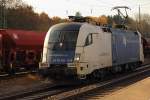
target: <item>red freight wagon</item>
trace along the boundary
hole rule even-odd
[[[41,32],[29,31],[22,30],[6,29],[0,29],[0,61],[2,71],[3,69],[9,72],[15,69],[20,68],[26,68],[28,69],[38,67],[38,63],[41,57],[41,53],[43,48],[44,40],[46,33]]]
[[[145,41],[145,43],[144,52],[145,56],[150,56],[150,38],[145,38],[146,43]]]

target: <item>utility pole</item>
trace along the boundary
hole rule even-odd
[[[138,24],[139,28],[138,26],[140,33],[141,31],[141,9],[139,4],[139,26]]]
[[[139,6],[139,25],[140,23],[141,19],[141,15],[140,4]]]
[[[93,12],[93,9],[91,9],[90,13],[91,11],[91,16]]]
[[[68,15],[68,10],[66,10],[66,15]]]

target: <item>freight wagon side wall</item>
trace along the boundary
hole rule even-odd
[[[2,52],[0,56],[0,67],[3,67],[3,69],[7,69],[6,66],[9,68],[11,64],[15,65],[13,67],[19,66],[23,67],[25,67],[21,65],[29,65],[34,63],[35,65],[36,63],[38,68],[38,63],[40,59],[43,45],[45,34],[46,33],[42,33],[31,31],[19,30],[9,29],[5,29],[7,30],[0,29],[0,36],[1,36],[2,34],[2,38],[0,37],[0,44],[2,43],[2,46],[0,45],[0,51]]]
[[[113,66],[114,66],[127,63],[135,62],[140,61],[140,47],[139,42],[140,44],[139,35],[136,33],[134,33],[130,31],[117,29],[112,29],[112,60]]]
[[[2,42],[4,30],[1,30],[0,28],[0,70],[4,69],[3,68],[2,63],[2,46],[3,46]]]

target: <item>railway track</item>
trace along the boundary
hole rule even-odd
[[[18,91],[10,92],[8,90],[8,93],[1,94],[0,96],[0,100],[17,100],[15,99],[24,100],[31,100],[29,99],[33,100],[41,98],[47,96],[59,93],[60,92],[64,92],[62,91],[67,90],[71,87],[77,85],[75,84],[71,84],[67,82],[68,83],[64,82],[58,83],[56,82],[58,81],[46,80],[37,85],[33,85],[33,87],[29,87],[26,89],[22,89]],[[22,74],[27,74],[26,72],[24,73],[22,73]],[[19,72],[18,75],[22,75]]]
[[[34,87],[25,89],[26,90],[20,90],[16,92],[12,93],[8,93],[6,94],[0,95],[0,100],[11,100],[9,99],[13,100],[17,100],[15,99],[20,100],[34,100],[44,98],[46,96],[52,95],[63,92],[69,89],[73,86],[77,86],[75,84],[71,84],[70,86],[70,84],[66,84],[65,82],[60,83],[56,83],[47,81],[48,82],[42,83],[40,84],[36,86],[36,84]]]
[[[142,74],[148,72],[150,72],[150,65],[145,65],[141,67],[136,69],[133,73],[130,73],[125,75],[121,75],[114,79],[113,77],[113,79],[100,82],[98,82],[86,85],[84,84],[77,85],[77,84],[59,84],[60,83],[54,84],[50,83],[42,84],[41,86],[37,86],[32,88],[21,91],[19,91],[15,93],[8,94],[0,96],[0,100],[9,100],[7,99],[16,100],[39,100],[43,99],[54,100],[59,100],[68,98],[73,97],[77,95],[77,97],[91,91],[93,91],[99,88],[106,87],[104,86],[109,86],[115,83],[115,84],[124,80],[130,79],[131,78]]]
[[[0,79],[5,79],[15,77],[24,75],[29,74],[33,74],[38,72],[36,71],[20,71],[22,72],[17,72],[12,75],[6,73],[0,74]]]
[[[144,73],[150,72],[150,65],[145,65],[145,66],[138,68],[132,73],[128,74],[129,75],[125,74],[127,75],[122,75],[114,79],[114,78],[110,80],[106,81],[93,84],[79,88],[64,92],[56,94],[57,95],[53,95],[46,98],[49,100],[59,100],[68,98],[72,97],[75,98],[73,97],[77,98],[79,96],[84,94],[85,93],[96,90],[97,89],[106,87],[111,85],[116,84],[120,82],[124,82],[125,80],[129,80],[131,78],[136,78],[134,77],[138,78],[135,76],[142,75]],[[76,100],[80,99],[78,98],[79,99],[74,99]]]

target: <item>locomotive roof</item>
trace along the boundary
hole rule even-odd
[[[30,47],[34,48],[34,46],[43,46],[44,42],[44,37],[45,39],[46,32],[40,32],[32,31],[22,30],[10,29],[6,29],[4,30],[0,30],[0,34],[4,35],[11,40],[8,41],[12,41],[16,46],[20,46],[30,48]]]
[[[67,31],[72,30],[79,30],[79,29],[83,23],[74,22],[71,22],[67,23],[60,23],[53,26],[52,29],[57,30],[69,30]]]

